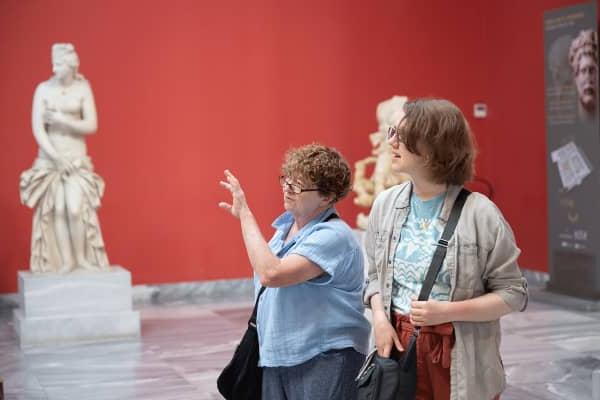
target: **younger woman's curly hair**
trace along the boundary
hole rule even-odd
[[[284,176],[308,181],[317,188],[320,194],[324,196],[333,195],[332,204],[342,199],[349,193],[351,185],[351,171],[347,161],[344,158],[336,149],[316,143],[311,144],[291,149],[286,152],[281,171]]]

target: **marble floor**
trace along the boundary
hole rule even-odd
[[[4,381],[5,398],[9,400],[24,399],[50,399],[55,400],[94,399],[219,399],[215,385],[216,376],[229,357],[244,328],[252,304],[239,301],[235,303],[170,304],[140,307],[142,318],[142,340],[57,346],[49,348],[34,348],[23,351],[17,346],[9,311],[0,312],[0,376]],[[502,397],[503,400],[572,399],[583,400],[592,398],[592,371],[600,369],[600,312],[578,312],[531,301],[527,312],[507,316],[503,320],[503,354],[509,385]]]

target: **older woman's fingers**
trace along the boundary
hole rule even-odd
[[[235,177],[231,172],[230,170],[226,169],[224,172],[225,176],[228,178],[234,178],[235,180]]]
[[[224,209],[229,211],[230,210],[232,209],[232,205],[229,204],[224,202],[221,202],[218,204],[220,208]]]
[[[229,184],[234,184],[236,183],[235,178],[231,175],[226,175],[226,179]]]
[[[223,187],[227,189],[231,190],[231,184],[227,182],[221,181],[218,183]]]
[[[237,178],[228,170],[225,170],[225,174],[227,178],[228,181],[233,184],[239,184],[239,182]]]
[[[239,188],[240,186],[239,182],[233,178],[229,178],[228,176],[228,183],[234,188]]]

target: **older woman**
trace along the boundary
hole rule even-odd
[[[520,251],[516,245],[512,230],[497,207],[485,196],[474,192],[468,196],[453,236],[447,245],[446,257],[427,301],[416,301],[436,247],[462,185],[472,177],[475,152],[470,130],[462,112],[448,100],[412,100],[405,105],[405,116],[398,125],[391,128],[388,137],[393,156],[392,171],[407,173],[412,179],[380,194],[371,211],[366,238],[369,278],[364,300],[372,308],[375,339],[378,353],[383,357],[396,357],[407,345],[415,326],[421,327],[417,342],[417,399],[489,400],[494,398],[505,388],[505,375],[499,352],[500,336],[499,318],[510,312],[524,309],[527,302],[526,282],[522,276],[517,261]]]
[[[39,147],[39,154],[32,167],[20,176],[20,193],[22,202],[35,210],[33,222],[30,265],[33,272],[68,272],[76,268],[94,270],[108,267],[108,261],[96,212],[104,191],[104,183],[101,177],[94,173],[91,160],[88,156],[85,137],[95,132],[97,128],[96,108],[90,84],[78,73],[79,59],[72,44],[58,43],[52,46],[52,63],[54,76],[48,80],[39,84],[34,95],[32,113],[32,123],[33,133]]]
[[[345,196],[350,188],[350,167],[336,150],[321,145],[313,144],[288,151],[282,168],[281,185],[285,212],[273,222],[275,232],[269,243],[265,240],[248,205],[240,183],[230,171],[225,171],[226,180],[220,184],[231,192],[233,199],[231,204],[222,202],[218,204],[240,220],[243,238],[252,268],[258,281],[267,288],[259,300],[257,320],[260,349],[260,365],[264,367],[262,397],[269,400],[332,399],[348,400],[356,397],[354,379],[363,361],[368,343],[369,325],[363,315],[361,296],[363,284],[363,260],[361,250],[350,229],[337,215],[333,205]]]

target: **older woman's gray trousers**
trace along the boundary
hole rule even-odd
[[[365,356],[351,348],[336,350],[331,350],[321,354],[299,365],[290,367],[263,367],[262,400],[352,400],[356,399],[356,385],[354,381],[364,361]]]

